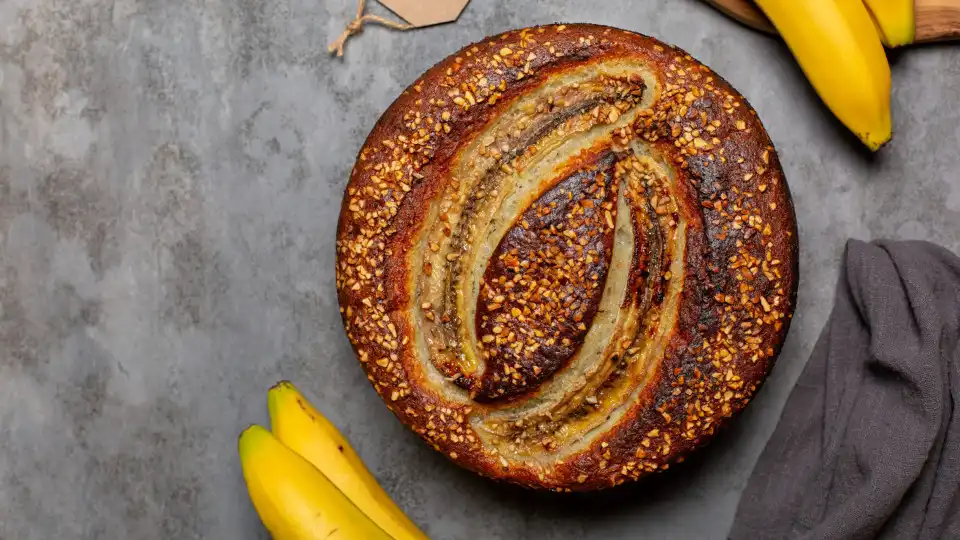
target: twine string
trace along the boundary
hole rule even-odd
[[[409,24],[392,21],[376,15],[368,14],[364,14],[366,0],[359,0],[356,16],[354,20],[349,23],[341,35],[333,42],[329,45],[328,50],[331,53],[335,53],[337,57],[342,57],[344,53],[344,47],[347,40],[353,35],[361,32],[364,24],[375,23],[396,30],[407,30],[415,26]]]

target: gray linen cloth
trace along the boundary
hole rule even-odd
[[[930,243],[882,241],[867,243],[852,240],[847,243],[833,311],[741,498],[730,537],[735,540],[814,539],[960,539],[960,268],[960,257]]]

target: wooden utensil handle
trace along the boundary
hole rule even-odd
[[[772,34],[778,33],[763,12],[750,0],[704,0],[726,15],[748,26],[760,31]]]
[[[921,43],[960,39],[960,0],[915,0],[916,32],[915,43]],[[763,13],[749,0],[706,0],[729,16],[747,25],[764,32],[777,33],[772,25]]]
[[[931,42],[960,39],[960,0],[916,0],[915,5],[916,15],[916,42]]]

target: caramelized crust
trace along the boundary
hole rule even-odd
[[[477,334],[481,336],[481,357],[485,366],[479,391],[474,399],[487,401],[521,394],[548,378],[568,360],[581,345],[598,309],[612,251],[617,187],[613,177],[614,154],[608,151],[596,162],[557,183],[527,209],[503,238],[492,256],[482,279],[476,314]]]
[[[775,151],[752,107],[720,77],[682,51],[642,35],[596,25],[553,25],[508,32],[468,46],[441,62],[405,91],[381,117],[361,149],[344,197],[337,237],[337,289],[346,332],[373,386],[399,418],[450,459],[481,474],[531,487],[559,490],[592,490],[616,485],[668,467],[705,443],[752,398],[771,368],[786,335],[795,303],[798,247],[792,201]]]

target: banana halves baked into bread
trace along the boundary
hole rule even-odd
[[[498,35],[466,47],[439,63],[408,88],[379,119],[359,154],[344,196],[337,238],[337,286],[345,330],[372,384],[393,412],[427,442],[459,464],[487,476],[539,488],[581,491],[608,487],[664,469],[704,443],[751,399],[773,364],[789,327],[797,283],[797,233],[791,197],[775,151],[752,107],[720,77],[682,51],[645,36],[603,26],[570,24],[527,28]]]

